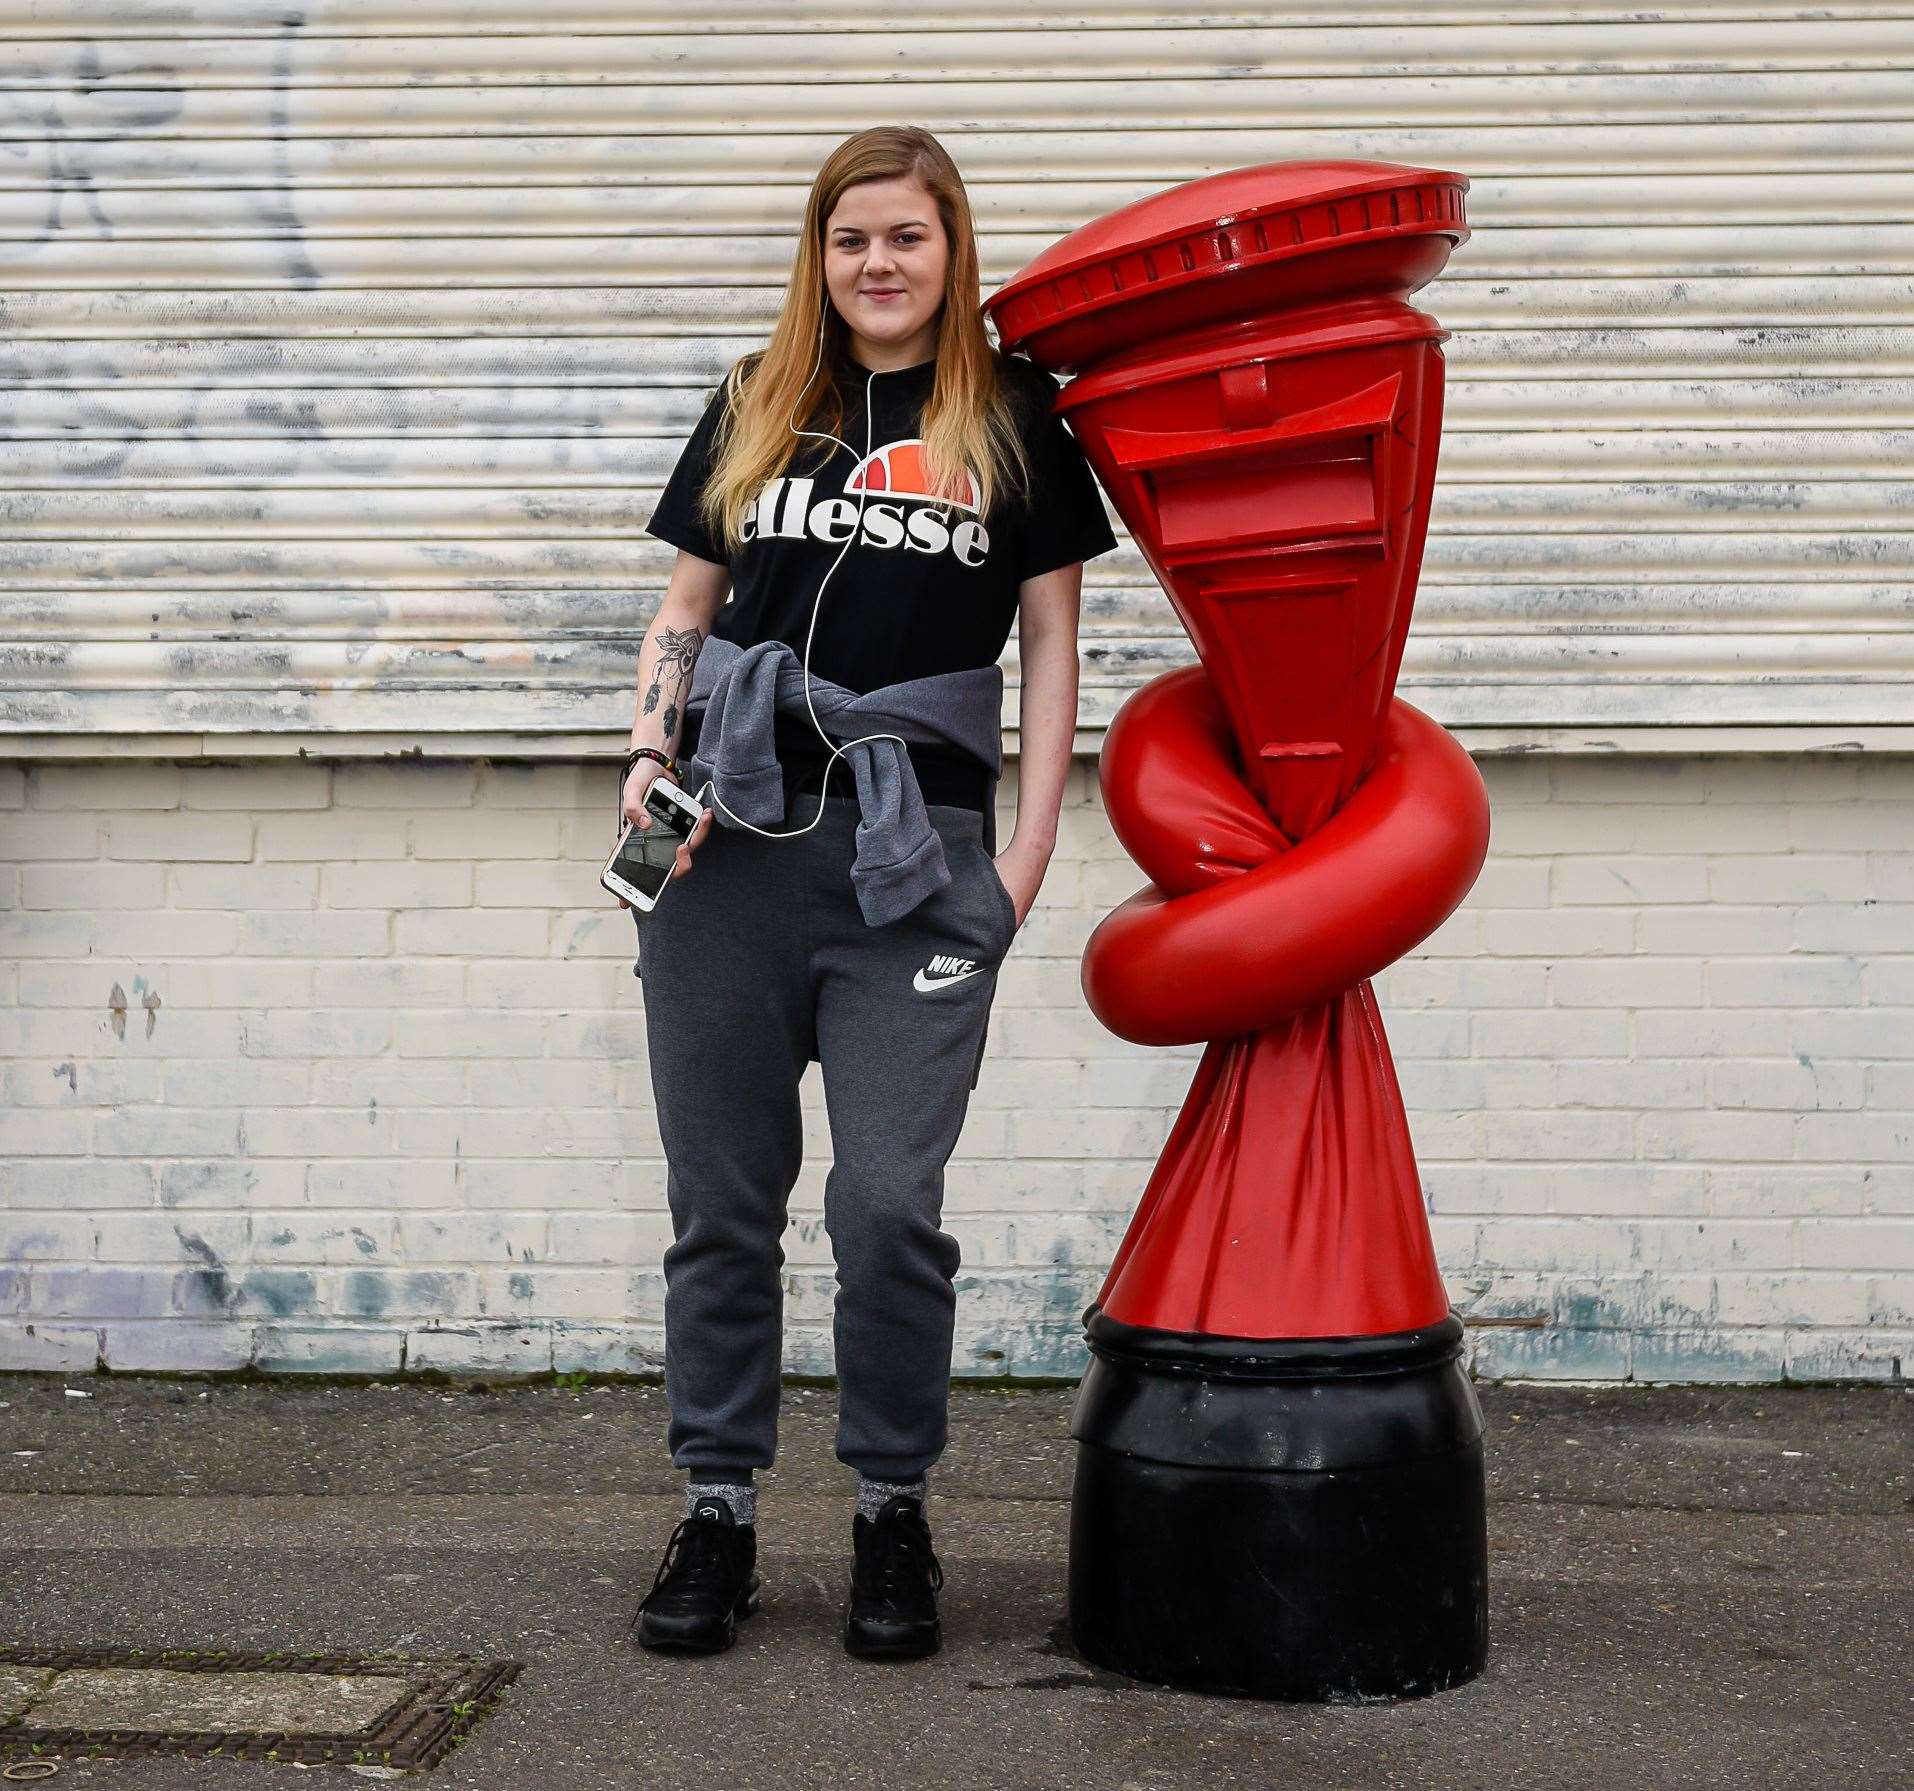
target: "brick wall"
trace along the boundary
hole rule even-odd
[[[0,1367],[388,1370],[651,1370],[659,1363],[660,1255],[669,1238],[629,920],[596,889],[612,804],[606,766],[259,762],[251,765],[0,765],[0,1063]],[[1660,1379],[1899,1376],[1914,1349],[1914,761],[1889,757],[1487,760],[1495,823],[1491,860],[1469,901],[1422,951],[1378,980],[1417,1141],[1438,1249],[1484,1374]],[[1107,832],[1088,761],[1076,766],[1051,876],[1002,976],[985,1071],[948,1181],[947,1224],[962,1240],[958,1373],[1079,1373],[1080,1323],[1180,1099],[1197,1053],[1135,1049],[1104,1035],[1081,1004],[1076,961],[1090,924],[1141,880]],[[787,1367],[827,1374],[832,1270],[820,1212],[827,1139],[815,1065],[804,1085],[810,1148],[787,1241]]]

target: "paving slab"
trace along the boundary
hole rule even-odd
[[[410,1686],[390,1678],[272,1671],[188,1672],[152,1667],[100,1667],[62,1670],[33,1698],[25,1715],[35,1726],[47,1728],[126,1729],[188,1733],[228,1730],[287,1731],[348,1735],[366,1732],[404,1700]]]
[[[37,1695],[45,1690],[55,1676],[51,1669],[5,1665],[0,1665],[0,1723],[10,1722],[26,1710]]]

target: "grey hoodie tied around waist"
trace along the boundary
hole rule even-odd
[[[771,639],[745,648],[716,636],[706,639],[695,663],[685,710],[702,716],[696,748],[681,762],[681,782],[686,791],[712,809],[716,826],[778,828],[785,815],[784,774],[776,753],[774,718],[779,711],[808,717],[803,662],[786,642]],[[881,926],[905,914],[951,880],[940,837],[929,820],[914,767],[899,740],[877,739],[850,746],[841,756],[850,765],[861,810],[851,881],[866,925]],[[995,664],[893,683],[860,695],[814,673],[809,678],[812,707],[834,743],[875,732],[895,733],[914,743],[962,748],[1001,776],[1003,671]],[[986,844],[995,839],[986,816]]]

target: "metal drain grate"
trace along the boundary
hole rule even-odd
[[[403,1770],[431,1768],[472,1727],[518,1675],[521,1663],[455,1658],[425,1661],[341,1654],[291,1655],[125,1649],[0,1648],[0,1759],[40,1756],[244,1758],[306,1763],[369,1763]]]

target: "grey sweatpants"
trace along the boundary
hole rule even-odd
[[[864,923],[849,879],[859,807],[853,798],[829,796],[823,821],[800,838],[773,840],[722,824],[711,827],[686,878],[672,882],[651,914],[635,910],[651,1070],[675,1240],[664,1252],[668,1444],[673,1462],[701,1479],[735,1478],[774,1461],[782,1349],[782,1234],[803,1151],[798,1082],[810,1060],[820,1061],[834,1158],[825,1186],[825,1221],[836,1261],[834,1337],[839,1396],[836,1457],[871,1478],[913,1480],[945,1449],[959,1242],[940,1227],[945,1171],[978,1076],[999,964],[1015,934],[1014,906],[986,848],[983,814],[960,806],[928,805],[952,881],[899,920],[875,928]],[[819,798],[796,797],[781,829],[810,820]]]

